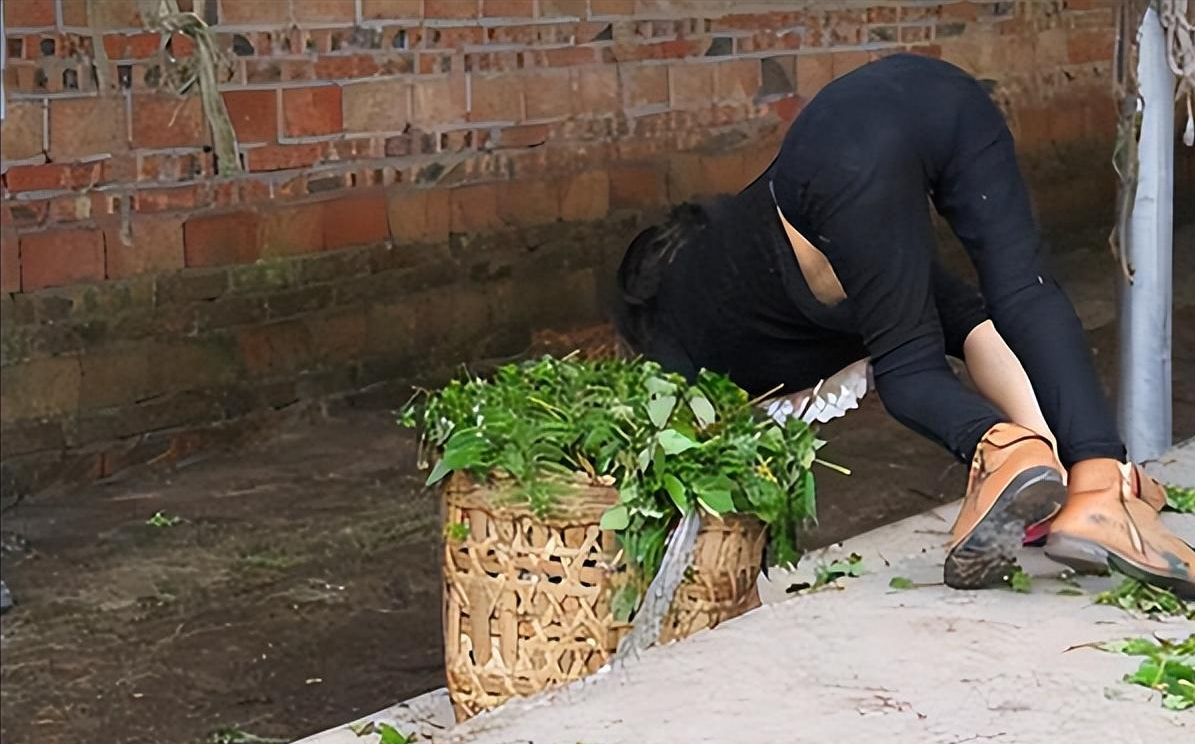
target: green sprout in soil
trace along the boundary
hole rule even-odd
[[[1095,599],[1095,603],[1120,607],[1127,611],[1154,617],[1180,617],[1195,620],[1195,608],[1185,602],[1169,590],[1153,586],[1131,578],[1126,578],[1118,586],[1111,590],[1100,593]]]
[[[1188,488],[1165,485],[1166,497],[1166,507],[1171,510],[1177,512],[1190,514],[1195,512],[1195,488]]]
[[[757,516],[768,528],[768,563],[791,567],[800,557],[799,532],[815,520],[815,494],[812,467],[822,444],[810,427],[793,416],[782,426],[764,415],[746,393],[724,376],[703,371],[692,384],[648,361],[548,359],[502,367],[490,378],[460,378],[438,391],[421,393],[403,410],[399,423],[421,429],[421,464],[433,464],[428,485],[460,472],[546,517],[564,497],[594,483],[618,488],[620,499],[603,514],[601,527],[615,532],[634,579],[629,601],[618,601],[619,608],[634,607],[634,600],[657,572],[671,527],[684,515],[698,509],[708,515],[743,513]]]
[[[169,515],[162,510],[158,511],[145,522],[146,525],[157,528],[167,528],[176,526],[184,521],[180,517]]]
[[[1096,648],[1109,652],[1144,657],[1137,671],[1124,677],[1124,681],[1158,691],[1162,694],[1162,707],[1171,710],[1187,710],[1195,705],[1195,634],[1191,634],[1185,640],[1149,639],[1139,638],[1100,644]]]
[[[1019,566],[1014,566],[1008,575],[1004,577],[1004,581],[1013,592],[1018,593],[1031,593],[1032,589],[1032,577],[1021,569]]]

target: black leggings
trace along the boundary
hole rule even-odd
[[[944,321],[935,301],[930,199],[956,232],[977,270],[982,294],[995,325],[1026,369],[1047,421],[1057,437],[1063,465],[1094,457],[1124,458],[1124,448],[1091,360],[1087,339],[1072,306],[1044,266],[1027,190],[1016,162],[1013,140],[998,109],[974,79],[945,62],[899,55],[868,65],[828,85],[805,109],[790,128],[771,174],[775,202],[787,220],[828,258],[849,300],[851,321],[872,360],[877,390],[887,410],[905,425],[939,441],[963,458],[969,458],[985,431],[1004,418],[989,402],[963,385],[945,364]]]

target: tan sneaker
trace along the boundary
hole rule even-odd
[[[1061,506],[1066,496],[1062,470],[1047,439],[1026,428],[1005,422],[994,427],[986,433],[973,458],[967,490],[960,513],[952,531],[952,537],[944,567],[944,582],[955,589],[975,589],[997,585],[1005,581],[1014,567],[1017,550],[1021,547],[1026,528],[1049,519]]]
[[[1185,599],[1195,599],[1195,550],[1165,527],[1153,506],[1154,498],[1146,494],[1165,491],[1138,467],[1107,459],[1094,459],[1078,463],[1071,469],[1069,493],[1066,505],[1054,520],[1045,550],[1049,557],[1082,573],[1108,573],[1109,568],[1145,582],[1169,589]]]

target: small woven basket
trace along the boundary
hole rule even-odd
[[[518,696],[527,696],[588,675],[600,669],[611,657],[630,624],[614,622],[610,601],[617,581],[626,579],[614,534],[599,528],[601,514],[619,498],[615,488],[588,485],[557,501],[549,518],[536,517],[527,507],[510,503],[489,487],[477,485],[464,476],[454,475],[445,486],[444,622],[447,686],[459,721]],[[751,516],[731,515],[724,520],[704,519],[695,547],[693,569],[679,589],[661,630],[661,642],[673,641],[748,611],[759,604],[756,580],[760,570],[765,538],[763,523]]]

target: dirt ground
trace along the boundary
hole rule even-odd
[[[4,515],[4,529],[28,539],[27,551],[5,551],[2,570],[20,605],[0,621],[0,737],[7,744],[92,741],[174,743],[248,741],[236,733],[289,740],[338,724],[442,684],[438,563],[438,505],[414,468],[414,439],[382,409],[350,409],[295,423],[277,437],[246,450],[198,458],[169,473],[142,472],[89,488],[35,498]],[[861,410],[824,428],[826,457],[855,471],[849,478],[825,470],[819,477],[821,527],[810,538],[810,547],[828,544],[959,497],[966,473],[942,451],[891,422],[872,395]],[[1066,252],[1058,270],[1090,330],[1100,370],[1110,382],[1116,355],[1111,263],[1102,249]],[[1176,436],[1195,435],[1195,231],[1189,229],[1179,235],[1174,349]],[[159,527],[146,523],[160,512]]]

